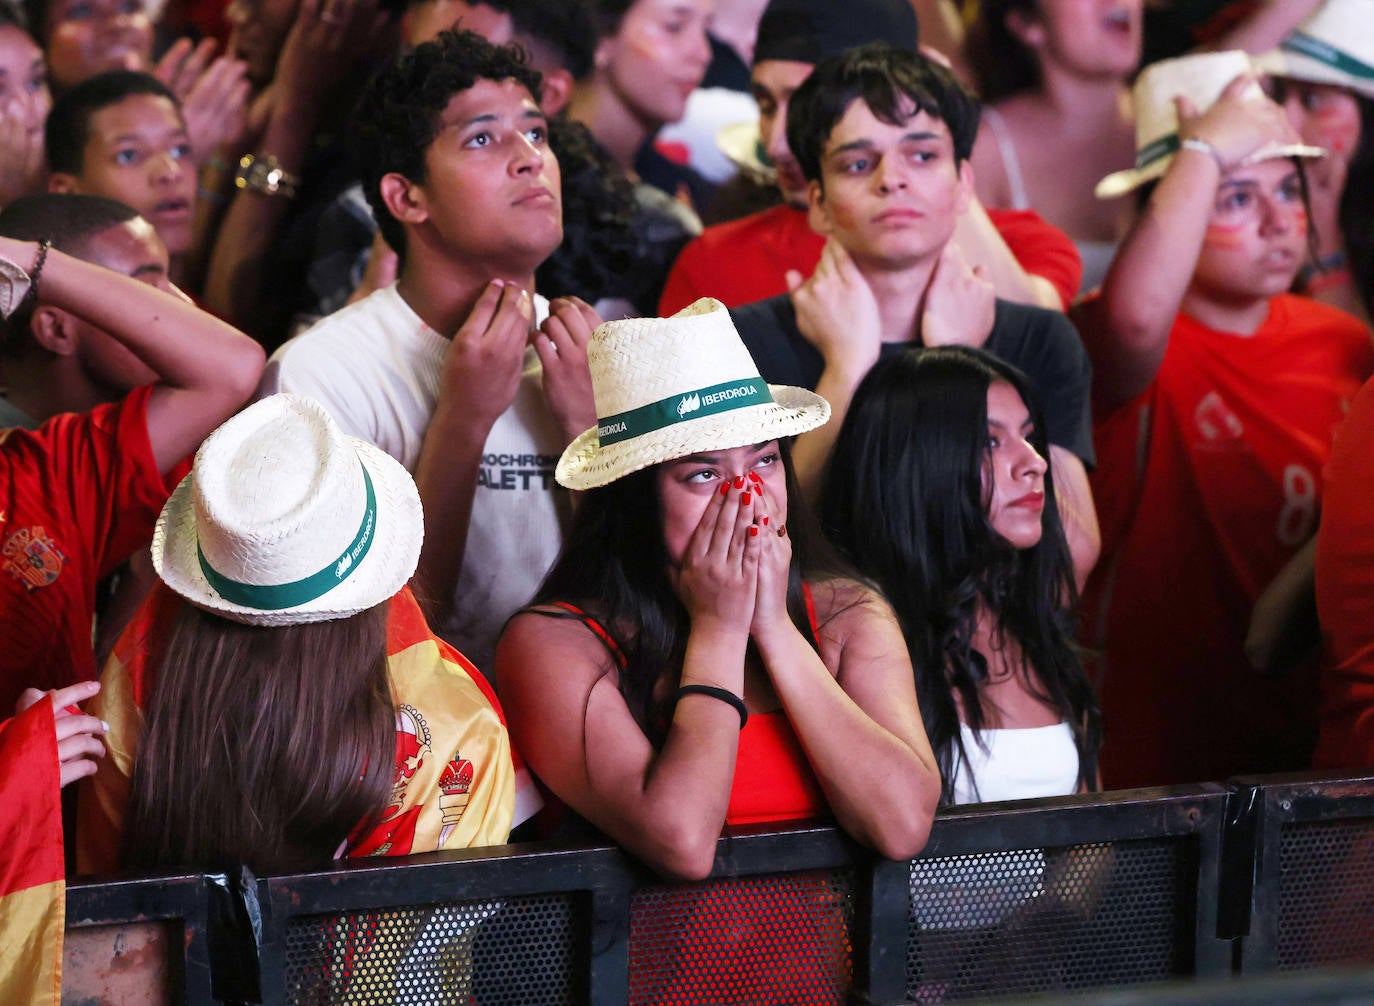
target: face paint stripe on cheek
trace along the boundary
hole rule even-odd
[[[1205,232],[1204,241],[1204,246],[1212,248],[1233,248],[1242,245],[1242,231],[1244,224],[1210,224]]]

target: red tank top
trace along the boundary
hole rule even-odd
[[[829,812],[825,799],[784,710],[751,714],[739,737],[736,765],[726,817],[728,826],[823,817]],[[568,603],[556,602],[556,606],[578,617],[605,645],[622,670],[626,667],[626,658],[610,632],[590,614]],[[803,593],[808,619],[813,635],[818,631],[812,592],[803,583]]]

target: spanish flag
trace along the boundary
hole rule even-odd
[[[44,699],[12,719],[0,723],[0,807],[0,921],[0,1003],[58,1004],[60,1000],[61,965],[65,919],[65,885],[59,767],[52,703]]]

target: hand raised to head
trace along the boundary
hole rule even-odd
[[[1174,98],[1179,120],[1179,135],[1182,140],[1195,139],[1210,145],[1216,152],[1219,167],[1224,171],[1233,169],[1267,146],[1275,144],[1297,144],[1301,142],[1282,107],[1266,96],[1252,73],[1244,73],[1232,80],[1206,112],[1199,114],[1193,102],[1184,95]]]

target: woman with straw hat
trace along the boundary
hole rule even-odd
[[[876,593],[844,573],[822,546],[790,472],[786,439],[826,422],[827,402],[804,389],[765,384],[721,304],[705,298],[668,319],[634,319],[601,325],[588,346],[599,424],[569,445],[555,472],[560,484],[584,492],[564,549],[530,608],[510,621],[497,650],[497,678],[516,741],[542,783],[569,809],[670,878],[702,878],[712,870],[717,840],[726,825],[832,816],[847,833],[894,860],[911,857],[924,847],[941,784],[921,722],[910,663],[892,612]],[[652,939],[687,939],[710,960],[709,981],[676,1000],[672,975],[649,976],[657,961],[631,961],[632,1001],[700,1001],[730,992],[732,964],[760,941],[748,919],[776,927],[778,904],[743,900],[737,926],[721,927],[717,909],[686,894],[681,913]],[[816,944],[843,945],[835,899],[805,885],[798,889]],[[804,991],[759,993],[761,1000],[814,1001],[827,978],[814,972],[826,954],[816,945],[810,963],[778,968],[778,981],[801,980]]]
[[[830,407],[812,392],[764,383],[720,302],[702,300],[668,319],[634,319],[601,325],[588,348],[600,422],[569,445],[556,470],[559,483],[584,492],[568,543],[529,610],[510,621],[497,652],[497,674],[516,738],[539,779],[566,805],[666,875],[698,878],[709,872],[724,824],[833,814],[843,829],[891,858],[907,858],[922,849],[941,786],[920,720],[909,661],[891,611],[873,591],[836,572],[794,490],[784,439],[825,423]]]
[[[1092,361],[1098,467],[1092,478],[1103,534],[1103,557],[1085,591],[1083,624],[1102,662],[1097,678],[1109,733],[1132,741],[1103,747],[1103,774],[1109,787],[1178,783],[1305,767],[1315,727],[1313,679],[1307,672],[1279,680],[1254,674],[1244,652],[1247,627],[1261,591],[1313,536],[1322,498],[1322,473],[1334,433],[1373,362],[1365,327],[1347,313],[1287,293],[1310,246],[1302,163],[1324,152],[1301,143],[1280,108],[1263,94],[1245,54],[1225,51],[1166,61],[1147,68],[1136,85],[1138,151],[1135,168],[1104,178],[1097,191],[1112,197],[1154,183],[1097,299],[1085,305],[1078,318]]]
[[[1374,296],[1374,0],[1329,0],[1285,39],[1276,50],[1257,59],[1257,65],[1273,77],[1272,91],[1305,142],[1327,149],[1328,155],[1308,172],[1316,243],[1315,258],[1299,275],[1299,290],[1314,298],[1370,318]]]
[[[505,842],[516,811],[518,772],[499,706],[472,664],[430,632],[406,584],[415,568],[424,531],[420,501],[412,479],[396,461],[362,441],[346,437],[316,401],[292,395],[276,395],[250,406],[208,437],[159,519],[151,552],[161,583],[115,646],[96,713],[110,722],[109,756],[82,794],[79,858],[84,872],[123,865],[211,868],[243,862],[258,872],[315,866],[342,855],[400,854]]]

